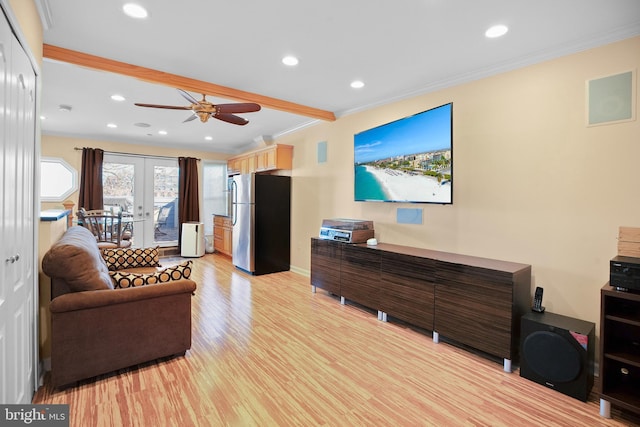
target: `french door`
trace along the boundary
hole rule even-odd
[[[132,232],[132,247],[171,246],[177,246],[179,221],[178,214],[178,160],[174,159],[112,154],[105,153],[103,167],[104,201],[105,209],[123,212],[123,220],[127,229]]]

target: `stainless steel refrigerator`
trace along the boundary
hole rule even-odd
[[[233,176],[231,184],[231,215],[233,227],[232,261],[236,267],[251,274],[257,275],[290,270],[290,244],[291,178],[287,176],[256,174],[252,173]]]

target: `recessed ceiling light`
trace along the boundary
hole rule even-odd
[[[42,120],[46,120],[47,117],[43,115],[41,115],[40,118]]]
[[[69,105],[62,104],[57,108],[62,112],[70,112],[72,109],[73,108]]]
[[[134,126],[143,128],[147,128],[151,126],[150,124],[142,122],[137,122],[139,123],[135,123]]]
[[[143,7],[137,4],[133,3],[128,3],[123,6],[123,10],[126,15],[133,18],[142,19],[147,18],[148,14],[147,10]]]
[[[489,38],[495,38],[500,37],[507,33],[508,31],[508,27],[504,25],[495,25],[491,27],[485,32],[485,36]]]
[[[115,94],[110,97],[112,100],[120,102],[125,101],[125,97],[121,95],[117,94]]]
[[[165,130],[160,130],[159,129],[158,134],[163,135],[167,135],[168,132]]]
[[[113,123],[109,123],[108,122],[107,127],[112,128],[117,128],[117,125]]]
[[[361,80],[358,80],[351,82],[350,86],[355,89],[357,89],[361,88],[365,86],[364,82],[360,81]]]
[[[205,136],[205,137],[204,139],[208,141],[214,140],[213,139],[213,137],[211,136]]]
[[[297,57],[289,55],[282,58],[282,63],[288,66],[294,66],[298,65],[299,61]]]

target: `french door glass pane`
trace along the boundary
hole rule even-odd
[[[116,211],[120,210],[124,214],[133,215],[134,211],[134,164],[104,163],[103,165],[103,197],[105,209]]]
[[[158,243],[173,241],[177,242],[178,238],[178,176],[179,170],[177,166],[156,166],[154,168],[153,178],[154,186],[153,192],[154,196],[154,241]]]

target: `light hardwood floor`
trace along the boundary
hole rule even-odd
[[[46,379],[32,402],[40,404],[70,404],[71,426],[539,426],[617,426],[640,425],[640,417],[613,409],[613,419],[601,419],[595,389],[588,402],[584,403],[520,377],[518,372],[504,373],[501,361],[493,361],[443,342],[434,345],[430,333],[417,331],[398,323],[378,321],[375,313],[354,305],[341,305],[338,299],[322,291],[312,295],[308,277],[289,272],[253,277],[235,269],[228,258],[215,253],[195,260],[193,277],[199,285],[193,300],[193,346],[185,356],[161,360],[78,383],[63,390],[52,390]],[[178,257],[164,264],[179,262]]]

